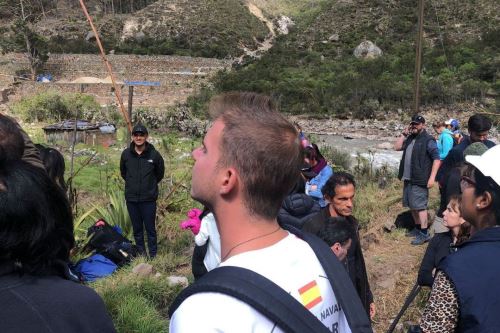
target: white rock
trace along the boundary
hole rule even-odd
[[[364,41],[358,45],[355,49],[354,51],[354,55],[356,58],[371,59],[379,57],[383,54],[382,50],[372,42],[370,41]]]
[[[182,276],[169,276],[168,278],[167,276],[168,283],[170,286],[181,285],[184,287],[187,287],[188,285],[188,280],[186,277]]]

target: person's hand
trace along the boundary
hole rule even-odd
[[[376,308],[374,303],[372,302],[369,307],[370,318],[372,321],[376,313]]]
[[[427,188],[429,189],[433,187],[435,183],[435,180],[433,179],[429,179],[428,183],[427,184]]]
[[[317,185],[313,185],[310,187],[310,191],[316,191],[318,187]]]
[[[407,126],[402,132],[401,134],[406,137],[410,134],[410,126]]]

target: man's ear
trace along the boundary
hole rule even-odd
[[[238,183],[238,178],[236,170],[233,168],[227,168],[222,176],[222,183],[220,187],[220,194],[228,194],[236,188]]]
[[[341,246],[339,242],[334,243],[331,247],[332,252],[333,251],[336,256],[338,256],[340,252],[341,248]]]
[[[487,208],[491,206],[493,198],[492,199],[491,193],[490,193],[486,191],[484,192],[476,198],[476,206],[477,210],[482,210]]]

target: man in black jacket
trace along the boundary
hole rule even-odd
[[[410,234],[416,238],[410,243],[413,245],[421,245],[430,240],[430,236],[428,232],[428,217],[427,213],[429,189],[434,186],[436,175],[441,164],[436,141],[433,137],[426,132],[425,127],[425,118],[419,115],[414,115],[411,120],[409,127],[403,131],[394,146],[395,150],[403,151],[403,155],[400,163],[398,178],[404,181],[403,198],[403,206],[410,208],[416,227]]]
[[[144,229],[146,229],[149,255],[151,258],[156,256],[157,250],[157,241],[155,224],[156,212],[156,202],[158,195],[158,184],[162,179],[164,175],[164,162],[159,152],[155,149],[153,145],[147,142],[148,134],[147,128],[139,124],[132,129],[132,141],[129,148],[126,148],[122,153],[120,163],[120,170],[122,178],[125,180],[125,198],[127,203],[127,207],[131,220],[135,242],[141,254],[145,254],[144,233]]]
[[[352,238],[351,245],[347,253],[346,268],[365,309],[372,319],[375,314],[375,305],[373,301],[373,295],[370,288],[363,255],[359,238],[359,224],[355,217],[352,215],[356,184],[354,178],[351,174],[344,172],[336,172],[329,179],[322,189],[322,193],[329,204],[314,215],[303,225],[302,230],[320,236],[320,234],[332,217],[344,217],[355,231],[355,237]]]

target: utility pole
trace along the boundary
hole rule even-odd
[[[422,50],[423,31],[424,13],[424,0],[419,0],[418,15],[418,30],[416,44],[416,60],[415,65],[414,88],[414,114],[419,114],[420,90],[420,76],[421,72]]]

